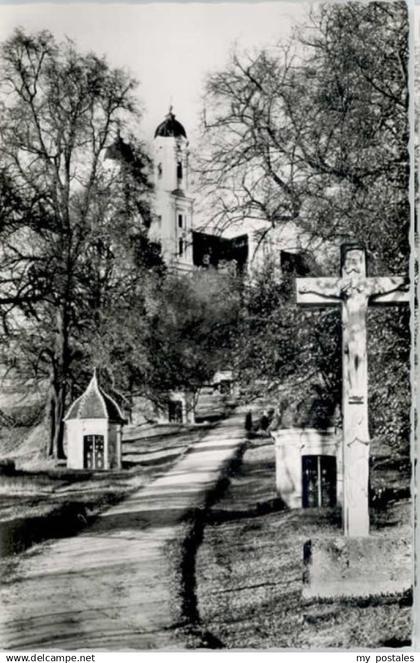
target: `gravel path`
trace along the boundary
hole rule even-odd
[[[32,548],[22,555],[10,578],[4,578],[0,587],[0,649],[16,650],[29,649],[41,650],[82,649],[107,651],[111,650],[172,649],[179,648],[174,633],[174,588],[171,583],[167,553],[168,545],[176,542],[182,545],[184,529],[180,521],[190,510],[204,505],[206,497],[216,484],[224,469],[244,442],[244,409],[238,409],[232,416],[218,424],[163,476],[102,514],[95,523],[78,536],[44,543]]]

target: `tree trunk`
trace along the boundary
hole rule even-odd
[[[55,345],[54,368],[51,374],[50,392],[48,406],[47,404],[50,421],[50,432],[49,455],[59,459],[65,459],[64,446],[64,423],[63,419],[65,414],[68,381],[69,377],[70,355],[68,339],[68,330],[66,306],[64,304],[61,308],[57,309],[56,320],[56,334]]]
[[[134,388],[134,380],[131,374],[129,376],[128,397],[128,407],[129,423],[132,424],[133,422],[134,396],[133,394]]]
[[[64,451],[64,422],[66,394],[66,384],[63,382],[58,392],[55,405],[55,433],[52,440],[52,444],[55,454],[54,454],[57,459],[65,459],[66,457]]]
[[[46,408],[46,419],[49,431],[49,437],[48,456],[59,459],[65,459],[64,446],[64,423],[63,419],[65,412],[66,388],[57,388],[55,381],[51,383]]]
[[[55,395],[53,378],[51,375],[50,382],[50,386],[47,399],[46,408],[46,423],[49,433],[48,456],[53,457],[54,455],[54,448],[55,426]]]

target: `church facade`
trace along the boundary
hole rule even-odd
[[[170,108],[168,114],[155,130],[153,148],[153,177],[155,190],[154,213],[149,233],[150,239],[159,244],[165,264],[186,273],[196,268],[206,269],[211,268],[221,269],[232,266],[240,273],[260,270],[269,258],[280,272],[291,271],[303,277],[310,271],[310,257],[305,249],[306,239],[296,223],[289,223],[273,229],[268,222],[245,219],[241,223],[228,224],[224,233],[212,232],[202,220],[195,218],[194,202],[190,174],[189,143],[186,130]]]
[[[291,271],[304,277],[309,271],[308,261],[310,257],[305,249],[308,242],[297,223],[290,222],[274,228],[267,221],[245,218],[239,222],[227,223],[223,233],[211,228],[207,219],[197,218],[190,174],[190,156],[189,143],[186,130],[171,109],[155,130],[153,144],[153,173],[154,195],[152,219],[149,231],[149,239],[160,247],[162,257],[167,266],[182,272],[189,272],[195,269],[226,269],[249,274],[259,271],[269,259],[280,272]],[[132,160],[131,147],[119,137],[114,145],[107,149],[105,161]]]

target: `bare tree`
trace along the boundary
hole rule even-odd
[[[49,391],[47,412],[50,428],[49,454],[63,458],[63,416],[72,378],[72,367],[93,330],[100,331],[107,302],[118,289],[119,296],[139,283],[139,272],[132,271],[138,246],[144,240],[148,211],[147,160],[140,145],[129,147],[118,134],[127,122],[138,117],[134,96],[135,83],[125,71],[110,68],[105,60],[92,54],[79,54],[70,40],[58,45],[48,31],[30,35],[18,30],[2,45],[0,88],[2,108],[0,127],[1,150],[0,165],[2,181],[9,198],[2,220],[1,233],[0,307],[4,330],[15,338],[20,331],[32,348],[25,360],[41,378],[48,372]]]
[[[253,54],[234,53],[225,69],[209,76],[206,89],[200,173],[211,221],[223,227],[243,219],[262,219],[275,228],[294,223],[304,238],[313,239],[339,242],[353,238],[364,242],[368,250],[370,271],[408,272],[409,249],[408,72],[408,16],[404,2],[326,3],[316,9],[287,45],[275,45]],[[334,313],[313,315],[295,310],[293,290],[284,275],[280,284],[275,272],[262,273],[248,297],[236,360],[244,385],[260,386],[260,390],[284,388],[300,394],[308,377],[317,376],[324,388],[324,398],[340,398],[339,321]],[[408,310],[369,312],[370,349],[370,392],[373,429],[408,447],[409,360],[410,344]],[[393,380],[382,379],[385,364]]]
[[[301,28],[287,46],[276,45],[251,55],[235,53],[225,70],[211,75],[207,82],[203,120],[203,158],[200,166],[201,182],[213,213],[213,220],[223,226],[245,218],[263,219],[275,227],[293,221],[310,237],[358,238],[364,240],[372,256],[390,268],[399,269],[407,265],[409,212],[408,201],[408,90],[407,83],[408,43],[408,23],[406,7],[402,2],[328,3],[313,13],[306,28]],[[381,223],[381,238],[376,229]]]

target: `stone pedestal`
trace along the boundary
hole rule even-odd
[[[305,543],[303,553],[303,597],[308,598],[366,597],[373,595],[399,593],[410,588],[412,584],[412,543],[409,537],[390,538],[374,536],[349,538],[341,536],[329,538],[322,541],[309,541]]]

